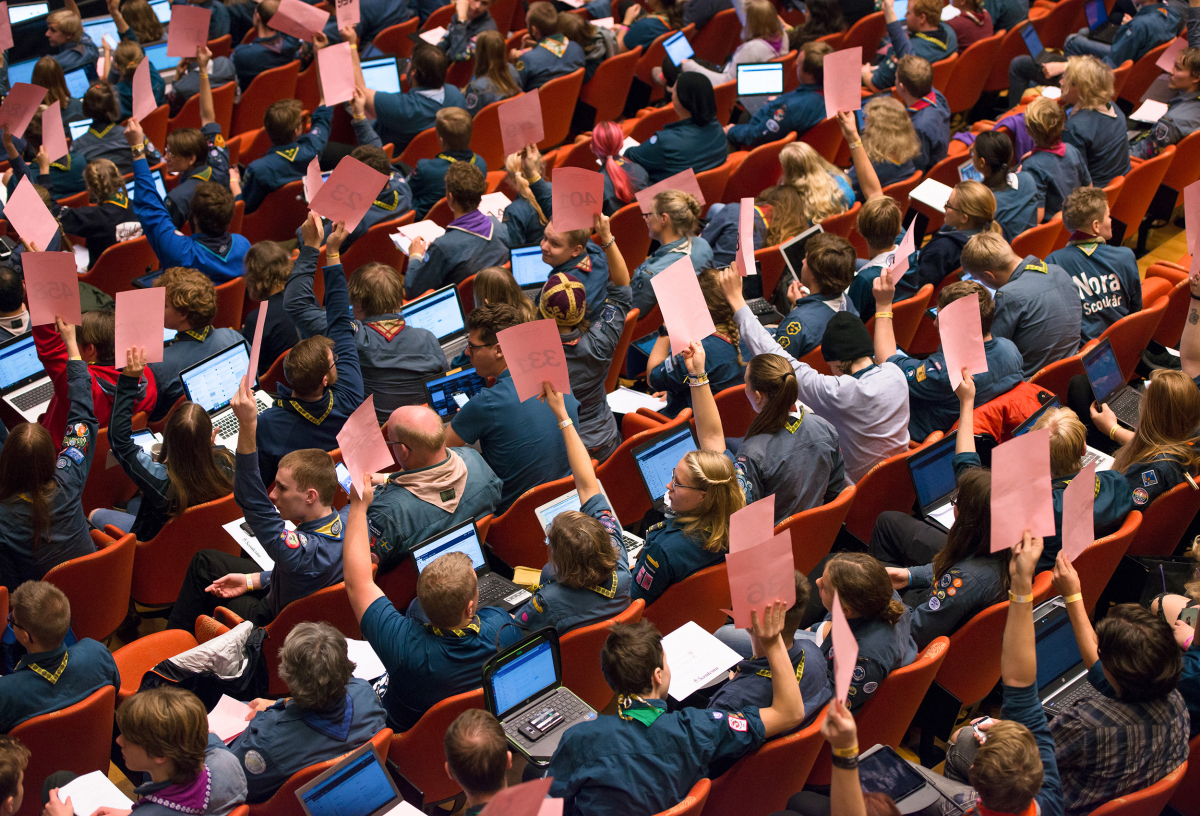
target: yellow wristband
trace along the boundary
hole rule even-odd
[[[357,51],[358,47],[356,43],[352,43],[354,44],[350,44],[350,49],[353,51]]]
[[[863,144],[861,140],[852,143],[848,146],[850,150],[854,150],[859,148],[863,146]]]
[[[561,421],[559,424],[560,429],[564,429],[573,425],[573,420],[569,418]]]
[[[69,356],[68,359],[70,361],[82,361],[83,357],[77,355],[75,356]]]
[[[252,574],[247,574],[246,577],[247,588],[250,590],[254,590],[253,579]]]
[[[334,261],[340,259],[340,253],[328,253],[327,251],[326,260],[327,262]]]
[[[1081,593],[1076,593],[1071,595],[1063,597],[1064,603],[1068,604],[1076,602],[1081,602],[1083,598]]]
[[[876,319],[894,319],[894,312],[876,312],[875,315]]]
[[[1013,603],[1032,603],[1034,596],[1032,593],[1028,595],[1017,595],[1010,591],[1008,594],[1009,601]]]
[[[1108,434],[1111,440],[1116,441],[1116,433],[1118,429],[1118,425],[1114,424],[1114,425],[1110,430]]]
[[[832,748],[832,754],[835,756],[845,758],[850,758],[858,756],[859,752],[859,747],[856,745],[848,748]]]

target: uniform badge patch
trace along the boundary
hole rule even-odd
[[[644,589],[649,589],[653,579],[651,575],[647,573],[644,567],[639,572],[637,578],[637,583]]]
[[[778,132],[780,128],[779,124],[776,120],[772,119],[768,119],[765,125],[766,129],[774,133]]]
[[[244,757],[244,764],[247,771],[252,774],[257,775],[264,773],[266,769],[266,764],[265,760],[260,753],[255,750],[249,750]]]
[[[719,711],[712,711],[712,716],[714,720],[719,720],[723,717],[723,713]]]
[[[915,378],[917,382],[923,382],[927,377],[926,369],[924,364],[916,368],[915,374]]]
[[[928,605],[931,611],[936,611],[940,609],[941,604],[939,600],[936,596],[931,596],[928,602]]]
[[[746,732],[748,725],[746,720],[742,717],[734,715],[729,715],[728,720],[729,726],[734,730],[740,732]]]
[[[62,452],[67,456],[74,460],[77,463],[82,463],[84,459],[84,454],[74,447],[68,447]]]
[[[865,668],[860,665],[856,665],[853,672],[853,679],[856,681],[862,681],[865,677]]]
[[[788,335],[794,335],[799,334],[802,329],[801,324],[798,322],[793,321],[793,322],[789,324],[786,331]]]
[[[80,423],[75,426],[75,435],[82,437],[86,437],[88,434],[88,427],[84,424]]]
[[[1141,477],[1144,486],[1148,487],[1150,486],[1157,485],[1159,480],[1155,471],[1151,470],[1142,472]]]
[[[68,461],[65,457],[59,457],[56,463],[56,467],[59,469],[63,469],[67,467]]]
[[[871,694],[878,688],[878,684],[874,682],[869,682],[864,685],[863,688],[864,693]]]
[[[298,537],[295,531],[287,531],[281,533],[281,537],[285,542],[286,546],[293,549],[299,548],[300,542]]]
[[[947,590],[947,595],[952,597],[956,595],[957,590],[955,588],[951,588]]]
[[[1133,492],[1133,500],[1135,504],[1144,505],[1149,502],[1149,493],[1143,488],[1136,488]]]

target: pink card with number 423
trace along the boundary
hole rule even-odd
[[[556,390],[564,394],[571,394],[570,381],[560,334],[556,322],[550,319],[541,319],[505,329],[496,333],[520,400],[524,401],[541,393],[543,381],[550,381]]]
[[[333,222],[344,221],[346,230],[353,231],[361,221],[379,193],[388,182],[388,177],[347,155],[341,160],[328,179],[309,204],[310,209]]]

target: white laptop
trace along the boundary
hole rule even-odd
[[[534,509],[535,513],[544,532],[548,533],[550,525],[554,518],[561,513],[569,510],[580,511],[581,507],[578,490],[574,490]],[[645,544],[645,540],[622,529],[622,539],[627,553],[629,567],[633,566]],[[611,507],[612,505],[602,484],[601,491]],[[614,510],[612,515],[620,527],[621,523]]]
[[[214,427],[218,429],[216,442],[231,450],[236,449],[239,424],[231,406],[231,401],[248,369],[249,363],[249,352],[244,340],[183,370],[179,375],[187,399],[199,405],[206,410]],[[270,395],[260,389],[254,391],[259,414],[271,407],[274,401]]]
[[[38,357],[34,338],[31,332],[0,342],[0,391],[6,404],[15,410],[28,422],[37,422],[38,418],[47,408],[54,392],[53,385]]]

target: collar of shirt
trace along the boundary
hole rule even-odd
[[[1060,157],[1065,157],[1066,149],[1066,143],[1060,141],[1056,146],[1047,148],[1043,147],[1035,147],[1031,155],[1041,152],[1050,153]]]
[[[46,652],[27,654],[19,661],[14,671],[29,669],[45,679],[52,684],[56,683],[61,676],[68,662],[69,655],[66,646],[60,644],[57,648]]]
[[[440,104],[444,104],[445,100],[445,89],[443,85],[443,88],[433,89],[414,88],[411,92],[432,100]]]
[[[182,330],[177,332],[176,340],[192,340],[198,342],[204,342],[214,330],[211,324],[197,329]]]
[[[489,217],[479,210],[475,209],[453,220],[447,227],[460,230],[488,240],[492,238],[494,225]]]
[[[645,699],[637,695],[623,695],[618,696],[618,708],[617,713],[620,719],[627,721],[636,721],[648,728],[657,718],[666,713],[666,702],[660,699]]]
[[[319,519],[302,523],[296,527],[297,531],[306,533],[311,532],[317,533],[326,537],[340,540],[344,531],[344,526],[339,511],[335,510],[333,512]]]
[[[7,332],[13,336],[21,335],[29,331],[30,317],[27,310],[23,310],[17,315],[9,317],[0,318],[0,328]]]
[[[336,740],[344,742],[348,737],[354,714],[353,702],[350,693],[346,692],[344,700],[336,702],[328,709],[321,711],[299,708],[299,716],[304,723],[317,732]]]
[[[230,250],[232,245],[232,236],[228,231],[219,236],[213,236],[202,233],[193,235],[193,240],[213,252],[214,254],[223,259]]]
[[[917,100],[911,107],[907,107],[909,112],[918,112],[926,108],[936,105],[937,100],[936,95],[936,91],[931,91],[929,95]]]
[[[871,371],[879,367],[873,363],[858,371],[851,374],[852,378],[859,379],[866,374]]]
[[[662,245],[653,253],[652,258],[658,258],[672,252],[686,255],[690,255],[690,239],[686,236],[675,241]]]
[[[883,252],[870,259],[864,268],[875,267],[886,268],[890,267],[893,262],[895,251],[895,246],[891,249]]]

